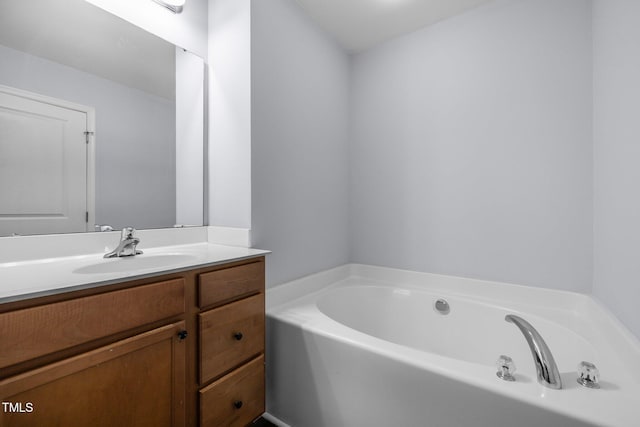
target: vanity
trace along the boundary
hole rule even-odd
[[[4,131],[0,149],[6,155],[0,173],[0,233],[0,426],[245,426],[264,412],[264,296],[266,251],[248,249],[248,236],[228,243],[229,237],[213,238],[205,186],[207,167],[205,100],[206,62],[191,46],[177,46],[83,0],[69,0],[62,9],[56,2],[28,0],[5,5],[0,21],[0,127]],[[126,257],[116,246],[118,231],[131,225],[139,228],[144,254]],[[205,38],[192,43],[206,53],[206,21],[193,31]],[[161,7],[157,3],[139,4],[145,18]],[[162,15],[171,28],[180,16]],[[117,258],[103,259],[110,252]]]
[[[264,287],[265,251],[200,243],[179,247],[180,253],[166,249],[126,259],[103,260],[95,256],[58,261],[79,267],[61,276],[54,271],[70,270],[48,260],[48,266],[15,263],[3,272],[3,281],[21,275],[20,268],[34,270],[52,268],[57,281],[80,276],[81,282],[67,288],[57,288],[0,299],[0,402],[0,426],[48,426],[54,420],[58,426],[246,426],[265,411],[264,347],[265,343]],[[172,267],[149,267],[147,259],[167,261],[180,254]],[[129,262],[141,263],[143,274],[129,267]],[[24,281],[37,280],[24,273]],[[47,281],[47,275],[40,275],[40,281]],[[7,274],[14,267],[17,272]]]

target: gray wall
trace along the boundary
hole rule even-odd
[[[640,299],[640,205],[639,191],[640,179],[640,121],[637,116],[640,109],[640,27],[638,21],[640,14],[640,3],[636,0],[595,0],[593,11],[594,33],[594,130],[595,152],[595,259],[594,294],[613,310],[616,315],[640,338],[640,317],[637,312]]]
[[[590,291],[592,280],[592,234],[591,3],[586,0],[520,0],[497,2],[392,41],[356,56],[353,66],[351,173],[351,262],[355,262],[583,292]]]
[[[251,5],[252,161],[252,239],[254,246],[267,248],[273,251],[267,263],[267,284],[279,283],[349,262],[348,255],[348,128],[349,60],[347,55],[303,13],[295,2],[290,0],[253,1]]]
[[[130,225],[140,228],[154,228],[172,226],[175,222],[175,109],[173,100],[169,100],[118,84],[81,71],[11,49],[0,45],[0,84],[9,86],[93,107],[96,111],[96,223],[101,224],[107,223],[117,228]]]
[[[635,197],[640,163],[640,125],[633,114],[640,109],[640,60],[635,54],[640,38],[635,19],[640,13],[640,5],[633,0],[501,0],[385,44],[349,59],[298,8],[293,0],[251,2],[252,224],[254,245],[274,250],[268,262],[268,283],[274,285],[346,262],[359,262],[583,292],[593,292],[638,336],[640,323],[634,303],[640,295],[636,283],[640,270],[635,254],[640,235],[640,205]]]

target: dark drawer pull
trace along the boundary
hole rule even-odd
[[[235,401],[233,404],[233,406],[237,409],[238,409],[242,408],[243,404],[243,402],[241,401]]]
[[[243,334],[241,332],[237,332],[233,334],[233,337],[238,341],[242,340],[243,338]]]

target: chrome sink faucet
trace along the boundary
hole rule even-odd
[[[517,326],[524,336],[529,346],[533,357],[539,383],[551,389],[562,389],[561,377],[558,368],[551,352],[548,346],[542,337],[530,323],[518,316],[512,315],[507,315],[504,320]]]
[[[136,250],[136,246],[140,243],[140,239],[134,236],[136,230],[131,227],[126,227],[122,229],[120,242],[116,248],[112,251],[104,255],[104,258],[125,257],[133,256],[138,255],[144,253],[140,250]]]

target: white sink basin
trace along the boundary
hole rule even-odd
[[[72,273],[83,274],[95,274],[106,273],[129,272],[154,268],[170,267],[195,260],[196,256],[185,254],[166,254],[148,255],[142,254],[137,256],[104,259],[100,262],[75,269]]]

